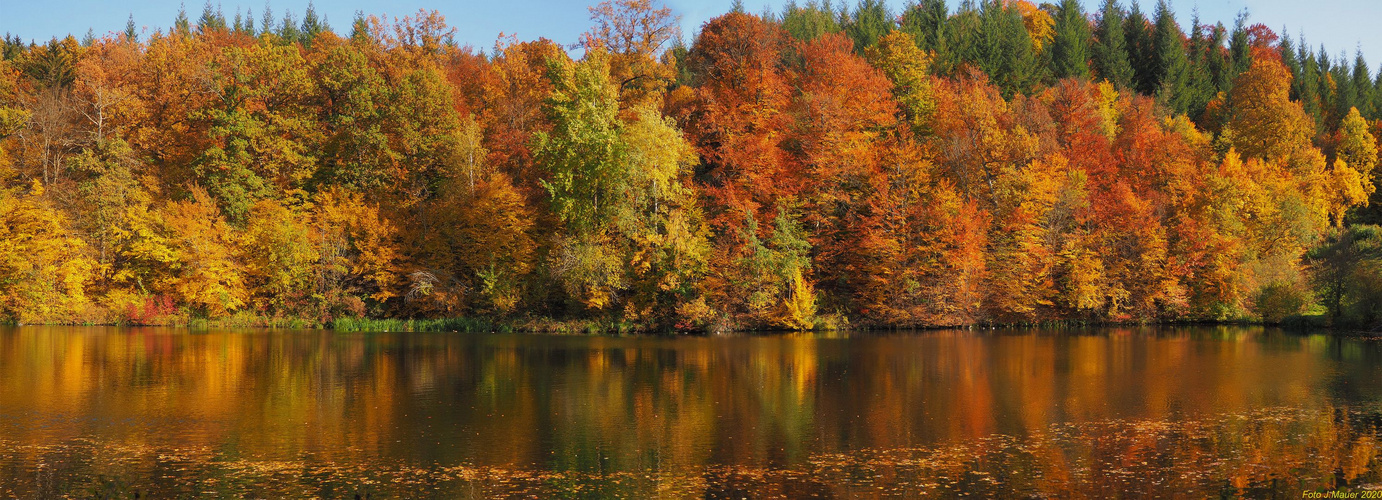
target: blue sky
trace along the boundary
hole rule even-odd
[[[355,11],[400,18],[423,8],[439,10],[458,31],[458,41],[488,50],[500,32],[517,35],[522,40],[546,37],[565,44],[573,43],[589,25],[587,2],[551,0],[418,1],[414,0],[318,0],[315,7],[339,31],[346,31]],[[1355,48],[1361,47],[1374,70],[1382,59],[1382,30],[1377,29],[1382,15],[1382,2],[1374,0],[1170,0],[1184,27],[1197,7],[1203,22],[1221,21],[1230,26],[1237,12],[1247,8],[1253,22],[1264,23],[1279,32],[1284,25],[1294,38],[1302,31],[1313,47],[1323,43],[1333,55],[1345,50],[1351,59]],[[123,30],[128,15],[133,14],[136,24],[149,30],[170,26],[179,8],[180,0],[0,0],[0,31],[39,41],[70,33],[80,38],[90,27],[98,34]],[[733,0],[664,0],[681,18],[687,42],[703,22],[728,10]],[[239,8],[252,10],[257,21],[266,5],[259,1],[218,0],[221,8],[228,18]],[[268,4],[279,17],[288,9],[300,20],[308,0],[271,0]],[[767,7],[779,12],[787,0],[744,0],[745,9],[757,13]],[[192,0],[187,3],[188,18],[196,19],[202,11],[204,0]],[[901,11],[907,0],[887,0],[894,11]],[[1143,10],[1149,14],[1154,10],[1155,0],[1141,0]],[[1087,9],[1097,9],[1100,0],[1082,0]],[[948,0],[953,8],[960,0]]]

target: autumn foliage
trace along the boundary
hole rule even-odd
[[[986,2],[951,13],[931,0],[893,17],[869,14],[881,4],[842,13],[794,5],[776,19],[736,11],[711,19],[683,46],[673,12],[645,0],[612,0],[591,9],[594,24],[572,53],[553,41],[501,37],[487,53],[452,44],[453,31],[435,11],[391,20],[361,17],[346,36],[305,25],[260,26],[209,18],[140,39],[135,30],[80,42],[70,38],[39,45],[6,41],[0,82],[0,316],[15,322],[163,322],[242,315],[307,318],[322,324],[341,317],[599,318],[660,330],[935,326],[1025,322],[1272,319],[1305,312],[1310,303],[1310,249],[1367,213],[1376,186],[1378,111],[1355,77],[1347,99],[1319,91],[1319,64],[1259,25],[1210,40],[1197,25],[1189,36],[1159,11],[1155,21],[1109,6],[1092,24],[1076,3]]]

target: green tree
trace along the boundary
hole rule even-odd
[[[1354,107],[1357,107],[1363,117],[1372,116],[1375,112],[1373,106],[1375,89],[1369,67],[1362,54],[1360,50],[1355,54],[1350,81],[1353,98]]]
[[[857,53],[862,54],[864,50],[876,44],[879,39],[895,28],[894,17],[882,0],[861,0],[842,22],[845,33],[854,41],[854,46]]]
[[[548,76],[554,90],[543,107],[552,130],[535,132],[533,142],[534,159],[546,172],[546,178],[541,181],[549,196],[551,212],[563,223],[550,267],[557,282],[563,286],[568,296],[594,311],[612,305],[617,292],[626,286],[623,249],[608,224],[619,214],[621,198],[628,182],[626,164],[628,151],[622,139],[617,90],[608,80],[608,63],[603,53],[595,52],[582,62],[570,63],[548,60]]]
[[[128,42],[139,43],[138,31],[131,12],[128,18],[123,35]]]
[[[1231,63],[1231,70],[1226,77],[1230,82],[1243,72],[1248,70],[1252,63],[1252,53],[1248,31],[1248,13],[1245,9],[1235,18],[1234,27],[1229,38],[1229,52]],[[1302,48],[1306,45],[1302,39]]]
[[[367,53],[370,47],[353,44],[334,46],[316,55],[321,59],[314,67],[314,79],[321,102],[319,119],[325,135],[314,183],[320,185],[338,185],[371,192],[382,192],[393,177],[393,160],[396,156],[386,132],[386,119],[393,93],[378,69],[370,63]]]
[[[1166,0],[1159,0],[1157,7],[1153,43],[1153,48],[1155,53],[1156,93],[1158,99],[1174,113],[1183,114],[1189,110],[1192,99],[1189,62],[1187,58],[1184,37]]]
[[[978,28],[973,33],[960,38],[955,47],[961,61],[973,64],[990,77],[991,81],[1001,89],[1005,97],[1028,93],[1037,80],[1039,65],[1035,47],[1019,10],[999,1],[986,1],[977,13]],[[963,30],[963,25],[955,28]]]
[[[734,262],[735,269],[729,271],[735,276],[731,280],[744,296],[741,300],[744,318],[753,325],[793,329],[809,329],[814,326],[815,306],[815,291],[806,276],[812,266],[809,256],[810,245],[801,226],[784,208],[780,208],[766,242],[758,236],[759,226],[752,212],[746,212],[746,221],[740,237],[743,241],[740,254]]]
[[[216,97],[211,108],[197,112],[197,116],[206,121],[211,144],[193,162],[193,172],[232,222],[243,223],[251,205],[258,200],[298,188],[313,174],[315,165],[316,123],[308,106],[314,90],[307,71],[307,65],[296,48],[262,44],[247,48],[227,47],[213,65],[214,75],[211,88]]]
[[[1055,35],[1051,45],[1052,69],[1052,76],[1057,79],[1070,78],[1088,78],[1090,74],[1089,61],[1091,57],[1091,45],[1093,33],[1078,0],[1062,0],[1057,10],[1055,18]]]
[[[1124,22],[1124,29],[1126,45],[1132,72],[1132,88],[1143,95],[1156,96],[1160,85],[1159,62],[1155,45],[1155,28],[1141,11],[1138,3],[1134,2]]]
[[[1192,19],[1190,35],[1187,44],[1187,62],[1188,84],[1184,101],[1187,107],[1186,112],[1197,121],[1202,128],[1206,125],[1201,119],[1209,103],[1217,94],[1218,88],[1214,81],[1213,70],[1214,62],[1220,51],[1214,37],[1217,32],[1214,28],[1201,25],[1197,11]]]
[[[555,87],[544,108],[553,128],[549,131],[539,131],[534,136],[534,157],[548,171],[548,178],[542,182],[551,200],[553,213],[573,232],[582,233],[596,230],[603,221],[609,220],[614,206],[618,201],[614,194],[623,191],[625,181],[623,165],[627,152],[620,138],[617,94],[609,83],[604,60],[597,56],[581,63],[567,64],[552,61],[548,62],[548,77]]]
[[[178,14],[174,21],[174,28],[172,32],[186,35],[190,33],[190,22],[186,15],[185,4],[180,4]]]
[[[280,20],[277,31],[275,33],[280,43],[287,44],[292,44],[296,42],[301,38],[302,34],[297,21],[291,10],[285,10],[283,18]]]
[[[205,3],[203,11],[197,23],[198,33],[205,34],[218,31],[225,31],[227,27],[226,19],[219,9],[214,9],[209,1]]]
[[[843,29],[836,13],[832,9],[831,1],[825,0],[822,4],[812,0],[804,6],[800,6],[793,1],[788,3],[781,16],[781,23],[785,31],[794,38],[799,40],[808,41],[825,34],[838,32]]]
[[[946,38],[946,25],[948,18],[948,7],[944,0],[922,0],[919,2],[910,4],[900,17],[900,30],[912,36],[914,42],[921,50],[933,52],[940,58],[944,58]]]
[[[1124,13],[1115,0],[1104,0],[1099,19],[1094,33],[1095,43],[1092,49],[1092,63],[1094,71],[1099,77],[1112,83],[1120,90],[1131,88],[1133,76],[1126,40],[1124,25]]]
[[[297,40],[305,46],[310,46],[314,39],[323,33],[330,31],[330,27],[324,18],[319,18],[315,10],[313,2],[309,1],[304,17],[301,23],[300,32]]]
[[[1337,229],[1306,254],[1315,291],[1332,322],[1338,323],[1343,317],[1349,302],[1358,298],[1360,274],[1377,272],[1377,265],[1365,265],[1382,259],[1382,237],[1377,226],[1354,226]]]

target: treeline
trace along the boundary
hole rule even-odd
[[[847,8],[790,5],[780,14],[751,15],[738,9],[707,22],[686,47],[672,12],[643,0],[617,0],[591,8],[593,26],[572,53],[552,41],[502,38],[487,52],[456,45],[453,31],[435,11],[391,21],[359,15],[342,37],[309,10],[304,19],[222,15],[208,6],[195,24],[180,13],[172,31],[141,38],[132,19],[125,33],[26,45],[6,36],[0,80],[0,314],[16,322],[180,323],[192,318],[300,318],[319,323],[354,317],[587,320],[651,330],[933,326],[1043,321],[1280,320],[1309,314],[1366,319],[1376,266],[1346,264],[1373,261],[1370,227],[1342,228],[1351,222],[1373,220],[1379,94],[1361,55],[1350,66],[1254,25],[1180,27],[1163,1],[1151,17],[1109,1],[1091,17],[1073,0],[1038,6],[1024,1],[965,3],[953,13],[939,0],[925,0],[896,15],[872,0]]]

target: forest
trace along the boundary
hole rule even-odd
[[[1182,26],[1165,0],[1150,13],[1110,0],[1088,13],[1078,1],[967,0],[952,11],[943,0],[921,0],[896,13],[880,2],[787,4],[780,12],[748,13],[739,5],[684,37],[676,13],[650,0],[612,0],[590,8],[592,26],[575,45],[501,35],[490,49],[462,46],[435,10],[390,19],[360,14],[339,34],[316,15],[225,14],[208,3],[196,20],[179,11],[169,31],[140,29],[132,17],[125,32],[28,43],[6,34],[0,66],[0,318],[11,323],[127,324],[330,325],[373,319],[468,319],[536,331],[574,322],[631,331],[876,328],[1058,323],[1227,322],[1298,323],[1367,330],[1382,322],[1382,219],[1377,169],[1382,113],[1382,72],[1374,76],[1362,55],[1333,54],[1248,19]]]

